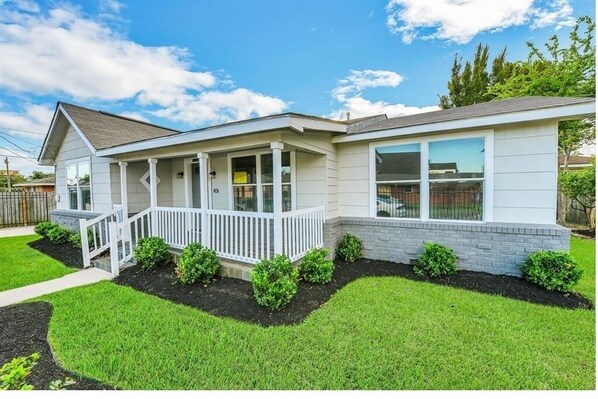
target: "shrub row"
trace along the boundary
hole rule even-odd
[[[45,221],[38,224],[34,227],[34,232],[41,236],[49,239],[53,244],[64,244],[69,242],[76,247],[81,248],[81,237],[80,232],[67,229],[57,224]],[[88,227],[88,242],[90,246],[93,242],[93,231]]]

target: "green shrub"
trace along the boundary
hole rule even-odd
[[[414,271],[417,275],[435,277],[445,275],[455,274],[457,271],[457,258],[452,249],[437,243],[426,243],[424,246],[424,252],[418,259],[416,264],[414,267]]]
[[[56,225],[48,221],[44,221],[37,224],[34,229],[34,232],[39,235],[43,237],[47,237],[48,235],[48,231]]]
[[[168,246],[162,238],[157,237],[140,238],[134,250],[134,257],[141,267],[142,269],[149,270],[153,269],[159,266],[165,265],[170,261],[171,257]]]
[[[335,254],[335,259],[341,259],[347,262],[353,262],[362,257],[363,244],[361,240],[357,237],[353,235],[349,234],[345,234],[342,238],[336,249]]]
[[[328,252],[324,247],[319,249],[312,249],[307,252],[303,258],[300,267],[300,275],[302,279],[311,283],[320,283],[325,284],[331,281],[334,269],[334,263],[330,260],[326,259]]]
[[[75,247],[80,248],[82,247],[81,235],[80,232],[75,231],[71,231],[69,238],[69,240]],[[88,246],[91,247],[93,244],[93,231],[89,226],[87,229]]]
[[[253,287],[254,295],[258,304],[273,309],[279,309],[288,304],[297,292],[299,272],[296,266],[294,266],[288,257],[284,255],[275,255],[272,260],[263,260],[256,264],[251,279]]]
[[[54,225],[54,226],[50,228],[47,232],[47,237],[52,243],[57,244],[63,244],[69,242],[71,231],[63,227],[58,225]]]
[[[177,276],[180,281],[185,284],[190,284],[199,281],[206,284],[212,281],[218,270],[219,264],[217,256],[215,251],[203,246],[198,243],[191,243],[183,250],[181,256],[179,257],[178,264],[175,270]]]
[[[524,278],[545,288],[550,291],[554,290],[564,292],[569,292],[574,285],[579,281],[582,275],[582,271],[578,268],[574,259],[566,251],[538,251],[530,254],[528,258],[522,267],[522,273]]]
[[[31,373],[32,368],[36,365],[40,356],[37,352],[27,357],[18,357],[3,365],[0,369],[0,390],[31,390],[35,387],[26,383],[26,379]]]

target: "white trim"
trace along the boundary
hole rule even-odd
[[[593,116],[595,113],[595,102],[585,102],[587,103],[576,104],[565,106],[558,106],[532,110],[506,113],[502,114],[479,117],[434,123],[424,123],[419,125],[376,131],[365,133],[350,134],[332,137],[332,143],[339,143],[361,141],[388,139],[394,137],[398,139],[402,136],[421,134],[430,134],[436,132],[455,130],[473,129],[494,126],[496,125],[552,119],[572,119]]]
[[[345,133],[347,128],[345,124],[333,121],[322,121],[290,115],[281,115],[269,119],[253,120],[243,122],[211,127],[209,128],[153,139],[123,145],[98,151],[97,156],[105,156],[152,149],[216,139],[226,137],[230,137],[272,130],[289,129],[302,133],[306,129],[329,131],[334,132]]]
[[[405,139],[397,138],[393,140],[369,142],[370,193],[369,216],[383,220],[416,220],[424,222],[430,221],[437,222],[489,223],[493,221],[494,175],[494,129],[484,129],[473,131],[453,133],[440,136],[422,137],[409,138]],[[420,144],[420,174],[421,180],[417,181],[420,185],[420,218],[400,218],[378,217],[376,204],[377,188],[377,183],[394,183],[392,182],[376,182],[375,164],[376,156],[375,149],[380,147],[400,145],[408,145],[410,144]],[[429,179],[429,143],[434,142],[463,139],[476,137],[484,139],[484,178],[434,179]],[[431,181],[436,182],[463,181],[483,181],[484,198],[483,209],[483,221],[478,221],[443,219],[429,219],[429,189]],[[397,181],[401,183],[408,183],[413,181]]]

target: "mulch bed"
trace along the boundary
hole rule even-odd
[[[45,302],[34,302],[0,308],[0,366],[17,357],[28,356],[35,352],[40,353],[40,358],[27,379],[27,383],[33,385],[35,390],[47,390],[51,381],[58,380],[64,380],[67,376],[72,378],[77,382],[65,388],[71,390],[104,390],[113,388],[95,380],[83,377],[68,371],[59,366],[56,361],[47,340],[48,327],[52,312],[52,304]]]
[[[133,267],[123,270],[115,282],[158,297],[197,308],[217,316],[229,317],[266,326],[273,325],[287,325],[300,323],[312,312],[320,307],[337,291],[349,283],[361,277],[372,276],[397,276],[417,281],[424,281],[489,294],[499,295],[529,302],[566,308],[577,308],[592,309],[593,305],[591,301],[576,293],[566,294],[551,292],[517,277],[494,275],[480,272],[460,271],[455,275],[434,279],[416,276],[412,270],[412,266],[383,261],[363,259],[351,264],[337,261],[332,283],[323,285],[300,282],[297,294],[290,304],[276,312],[257,305],[253,296],[252,286],[250,282],[229,278],[218,278],[206,287],[200,284],[185,285],[178,282],[174,273],[174,265],[165,266],[152,271],[144,271],[137,267]]]
[[[60,244],[55,244],[45,237],[38,240],[28,243],[28,246],[41,252],[51,257],[52,258],[61,262],[67,266],[82,269],[83,267],[83,261],[81,249],[76,247],[70,243]]]

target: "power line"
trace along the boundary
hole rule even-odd
[[[38,165],[39,164],[35,161],[32,160],[37,158],[27,157],[25,157],[8,148],[4,147],[0,147],[0,149],[2,149],[8,151],[15,155],[4,155],[2,156],[14,157],[12,158],[17,157],[26,160],[36,165]]]
[[[0,130],[0,134],[3,134],[12,138],[13,139],[21,141],[28,144],[32,145],[36,147],[41,147],[39,144],[31,142],[32,141],[25,140],[19,137],[13,136],[10,133]]]
[[[45,133],[32,131],[28,130],[16,129],[3,126],[0,126],[0,129],[15,131],[27,133],[36,134],[45,136],[47,134]]]
[[[36,156],[36,154],[25,149],[19,146],[19,145],[8,139],[2,134],[2,136],[0,136],[0,138],[2,138],[6,141],[13,145],[19,149],[30,154],[34,156]]]

